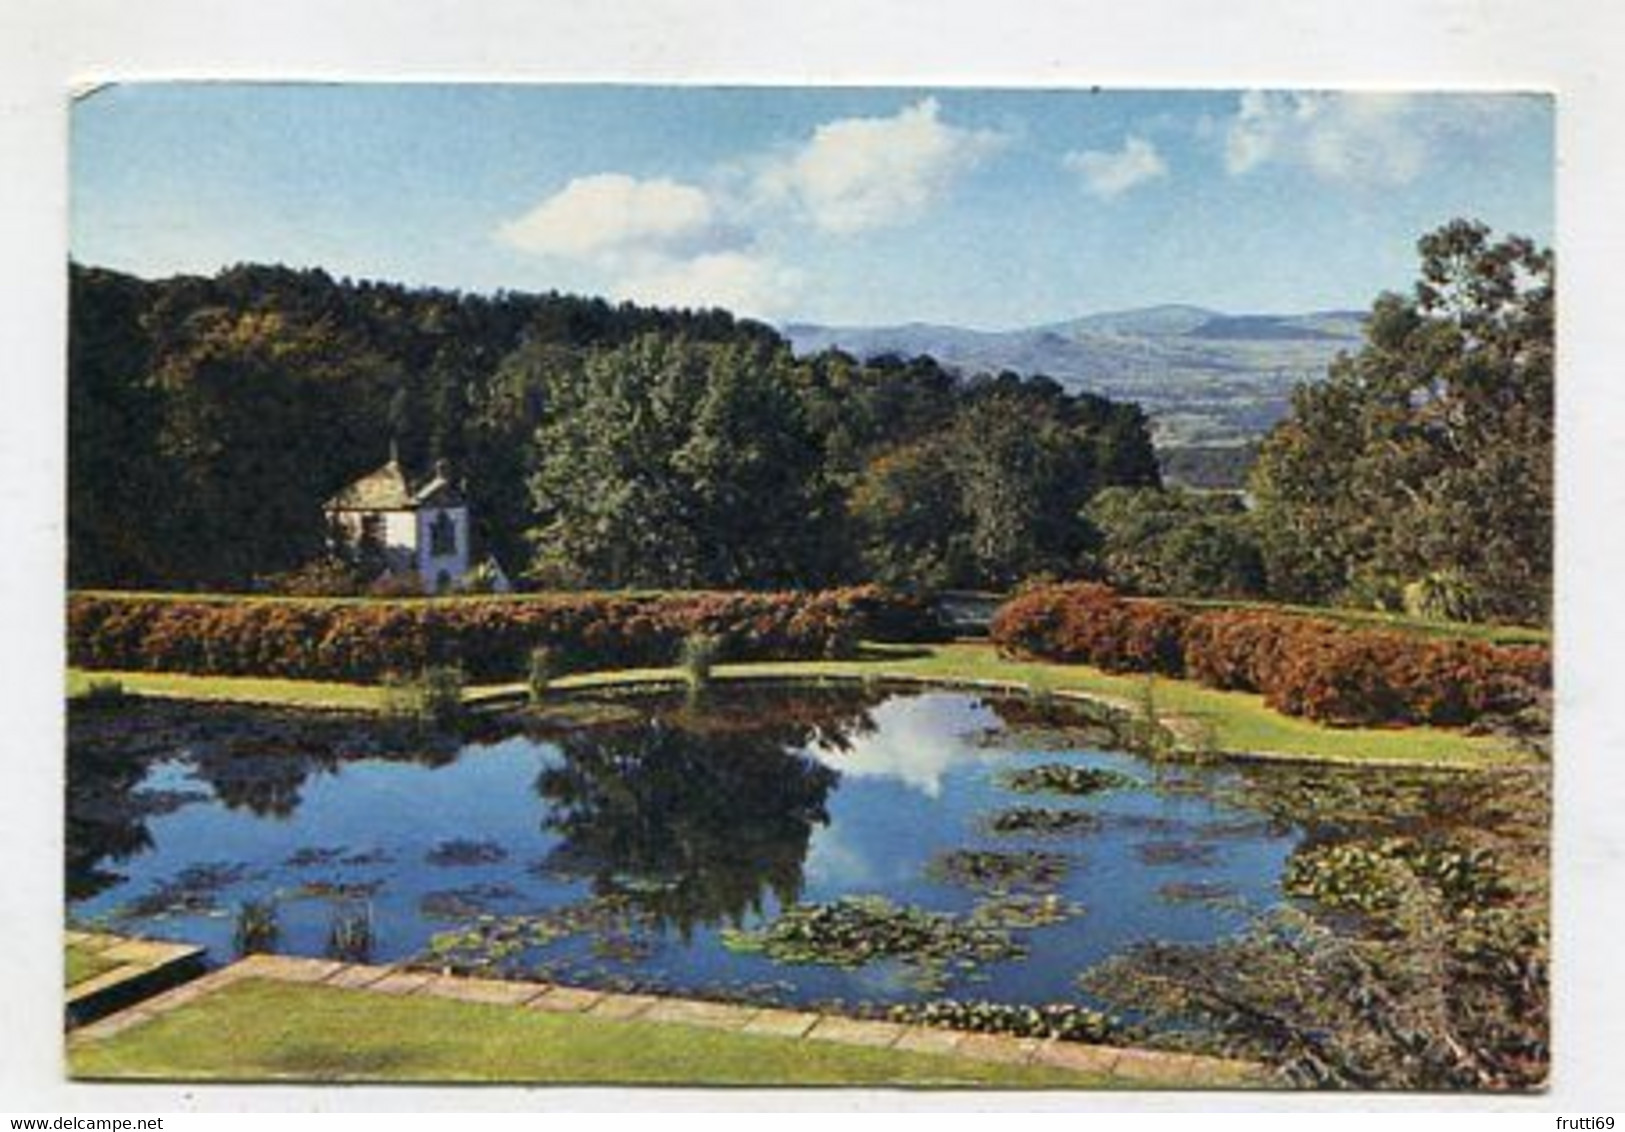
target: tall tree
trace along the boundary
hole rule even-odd
[[[1103,490],[1090,502],[1085,515],[1100,533],[1099,562],[1109,582],[1131,593],[1216,597],[1257,597],[1263,592],[1265,578],[1263,561],[1250,516],[1235,495],[1200,493],[1177,489],[1113,488]]]
[[[717,346],[647,335],[624,347],[598,353],[557,389],[536,439],[536,472],[530,484],[541,523],[533,530],[535,575],[558,584],[628,586],[733,586],[806,584],[820,581],[816,552],[829,509],[820,474],[821,459],[787,379],[785,353],[746,346]]]
[[[1291,415],[1264,443],[1253,479],[1273,587],[1292,597],[1398,604],[1405,586],[1442,573],[1470,589],[1470,604],[1486,616],[1540,621],[1551,615],[1554,257],[1521,236],[1493,240],[1487,226],[1458,219],[1420,240],[1421,276],[1412,298],[1384,295],[1373,308],[1363,349],[1334,363],[1325,383],[1296,391]]]

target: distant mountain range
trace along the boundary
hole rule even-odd
[[[1233,315],[1188,305],[1167,305],[1089,315],[1068,321],[1007,331],[988,331],[921,323],[873,327],[836,327],[791,323],[780,328],[799,355],[836,347],[860,357],[930,355],[949,368],[970,372],[1044,373],[1069,387],[1140,402],[1154,419],[1158,444],[1167,447],[1238,444],[1258,437],[1285,414],[1293,385],[1324,376],[1327,364],[1340,352],[1356,350],[1362,341],[1363,311]]]

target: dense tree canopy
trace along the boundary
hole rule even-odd
[[[1259,597],[1265,592],[1265,570],[1253,520],[1234,493],[1201,493],[1179,489],[1107,488],[1094,497],[1084,514],[1099,533],[1098,566],[1106,579],[1125,592],[1156,595],[1242,598]]]
[[[1291,415],[1264,442],[1252,481],[1273,591],[1293,599],[1401,606],[1407,596],[1452,590],[1450,605],[1459,614],[1538,621],[1550,617],[1553,508],[1553,257],[1519,236],[1495,240],[1483,225],[1458,220],[1420,240],[1421,277],[1411,298],[1385,294],[1373,307],[1364,349],[1335,363],[1326,382],[1297,389]]]
[[[153,282],[75,265],[70,275],[69,576],[75,586],[245,589],[323,553],[323,500],[382,461],[393,442],[412,469],[446,458],[466,480],[479,551],[494,554],[511,575],[554,586],[797,586],[872,579],[907,587],[1008,587],[1036,574],[1105,577],[1130,590],[1403,606],[1425,615],[1541,620],[1550,615],[1553,409],[1553,259],[1528,241],[1459,220],[1424,238],[1415,294],[1377,299],[1363,347],[1296,392],[1291,415],[1262,443],[1249,486],[1256,508],[1243,514],[1230,499],[1163,491],[1142,410],[1033,377],[956,375],[928,358],[859,360],[836,350],[797,359],[774,329],[717,311],[664,311],[554,294],[476,296],[330,278],[324,272],[253,266]]]
[[[834,503],[825,487],[820,449],[805,422],[790,376],[787,352],[754,345],[710,345],[652,336],[595,356],[554,376],[550,407],[537,436],[533,496],[539,521],[534,530],[536,577],[556,585],[745,587],[818,583],[827,580],[837,564],[822,560]]]
[[[1157,482],[1145,419],[1136,407],[1067,392],[1046,379],[960,378],[928,359],[859,361],[836,350],[798,360],[772,329],[716,311],[661,311],[552,294],[479,296],[334,280],[322,272],[243,266],[210,278],[182,277],[151,283],[97,269],[72,269],[70,576],[75,585],[237,588],[308,562],[323,549],[322,501],[383,460],[393,442],[411,469],[445,458],[466,478],[478,543],[515,573],[549,585],[762,587],[882,578],[904,585],[1005,585],[1038,570],[1069,571],[1088,538],[1077,512],[1101,486]],[[922,459],[949,479],[937,486],[903,471]]]

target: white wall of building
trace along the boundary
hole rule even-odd
[[[458,584],[469,570],[469,533],[468,512],[466,507],[426,507],[416,512],[416,528],[417,570],[424,583],[426,592],[438,592],[443,577],[448,586]],[[454,530],[455,546],[451,553],[440,555],[433,554],[434,547],[431,533],[434,523],[443,515],[450,519]]]
[[[470,527],[467,507],[457,506],[374,512],[339,512],[333,516],[350,546],[358,545],[362,535],[364,516],[377,515],[383,519],[382,549],[390,571],[415,573],[422,581],[425,592],[436,593],[443,573],[451,586],[459,583],[470,570]],[[455,550],[449,554],[433,554],[432,525],[442,513],[451,520],[455,534]]]

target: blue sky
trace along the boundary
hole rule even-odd
[[[79,101],[73,114],[71,251],[77,260],[155,277],[252,261],[323,267],[335,274],[481,291],[558,289],[673,305],[720,305],[763,318],[853,324],[929,321],[999,329],[1154,303],[1188,302],[1237,313],[1366,307],[1381,289],[1406,289],[1415,276],[1415,238],[1458,214],[1550,243],[1553,233],[1553,111],[1549,99],[1518,95],[659,87],[199,83],[115,85]]]

